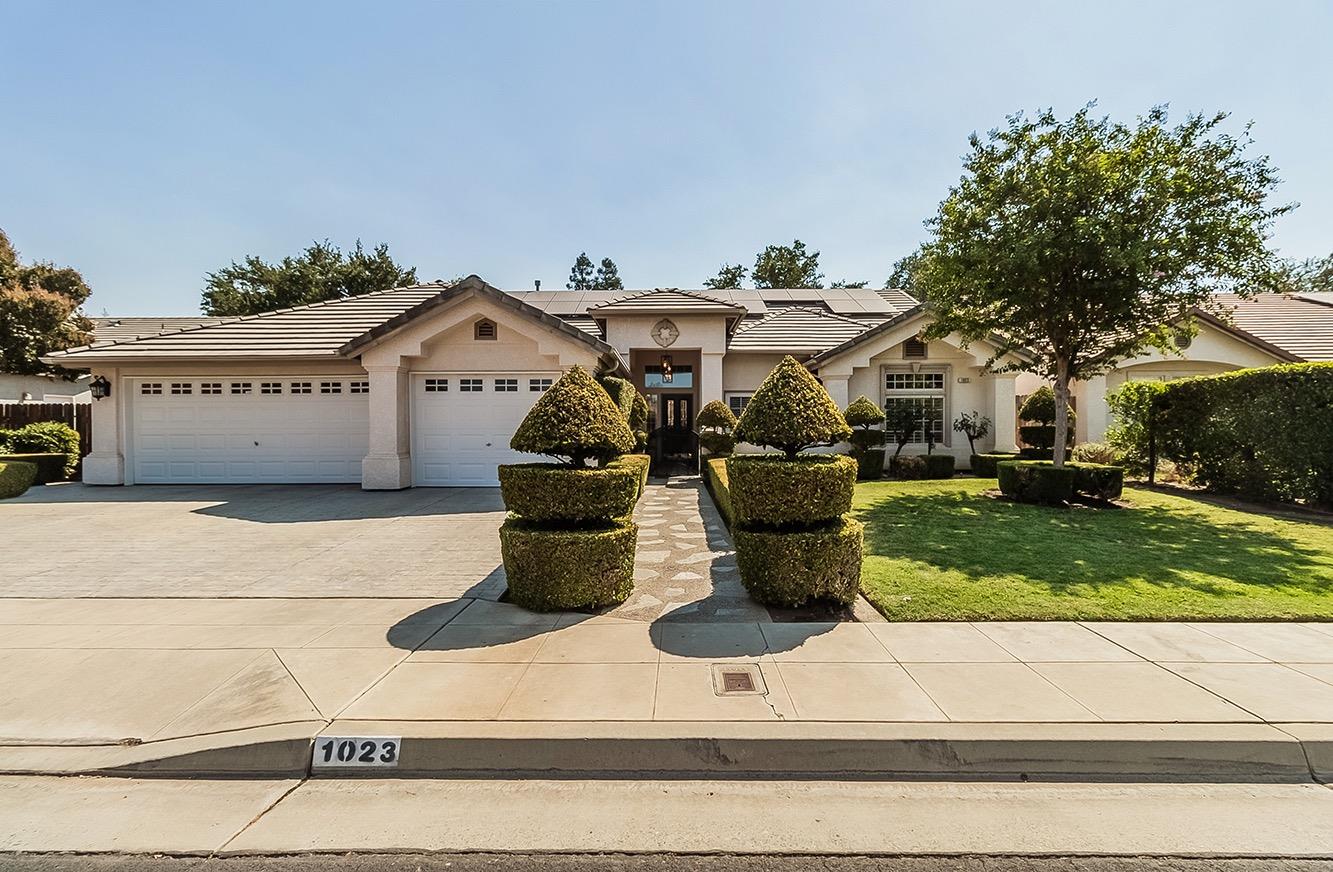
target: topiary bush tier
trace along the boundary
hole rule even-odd
[[[629,521],[580,529],[551,529],[511,517],[500,528],[501,548],[511,602],[536,611],[549,611],[606,606],[624,602],[633,590],[633,573],[637,525]]]
[[[955,469],[955,458],[948,454],[929,454],[923,456],[926,468],[926,477],[930,479],[947,479],[953,477]]]
[[[7,462],[0,462],[0,499],[4,499],[18,496],[24,493],[36,480],[37,468],[34,464],[23,462]]]
[[[845,604],[853,603],[858,592],[863,551],[863,525],[854,519],[841,518],[828,525],[798,532],[783,532],[740,528],[734,533],[740,577],[750,595],[760,602],[795,608],[817,598]]]
[[[15,454],[0,455],[0,463],[8,463],[12,462],[30,464],[36,468],[36,476],[35,483],[43,485],[66,480],[68,456],[63,453],[17,453]]]
[[[638,497],[640,476],[639,470],[630,467],[572,468],[555,464],[532,463],[528,464],[500,465],[498,469],[502,497],[506,508],[528,520],[577,524],[627,516],[631,513]]]
[[[927,469],[924,455],[898,455],[889,458],[889,473],[891,477],[901,480],[919,480],[927,477]]]
[[[736,426],[735,434],[738,441],[781,450],[789,460],[795,459],[798,453],[810,447],[835,444],[847,440],[852,433],[841,412],[823,387],[805,367],[788,354],[766,377],[748,403]]]
[[[810,525],[833,520],[850,510],[858,468],[855,461],[844,455],[809,455],[790,460],[774,455],[748,455],[729,458],[726,462],[732,506],[737,524],[771,527]]]
[[[605,468],[610,469],[631,469],[638,478],[638,486],[636,498],[641,497],[648,482],[651,463],[651,457],[646,454],[625,454],[609,462]]]
[[[1062,468],[1055,468],[1050,461],[1010,460],[998,464],[998,480],[1001,493],[1017,501],[1047,505],[1062,505],[1073,499],[1075,471],[1068,464]]]
[[[533,406],[510,441],[510,448],[527,453],[542,454],[565,459],[571,466],[582,467],[590,457],[606,461],[633,450],[635,438],[624,415],[608,393],[582,367],[574,366],[561,377]]]
[[[710,455],[714,457],[726,457],[733,453],[736,442],[735,436],[730,433],[705,430],[698,434],[700,446]]]
[[[1009,453],[990,453],[988,454],[973,454],[970,458],[970,466],[972,474],[977,477],[986,478],[997,478],[997,464],[1004,461],[1018,459],[1018,455]]]
[[[1118,499],[1122,496],[1125,471],[1123,467],[1105,464],[1085,462],[1066,463],[1075,471],[1074,488],[1076,494],[1094,499],[1108,501]]]
[[[734,514],[731,503],[729,482],[725,460],[720,458],[707,461],[705,467],[705,484],[719,513],[729,529],[733,526]]]
[[[871,449],[867,448],[858,451],[852,455],[857,464],[857,481],[879,480],[883,475],[885,468],[886,451],[882,449]]]

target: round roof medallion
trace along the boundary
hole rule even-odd
[[[673,344],[679,336],[679,330],[675,324],[670,320],[665,318],[658,321],[652,328],[652,337],[657,344],[662,347],[667,347]]]

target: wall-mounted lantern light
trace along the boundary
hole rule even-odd
[[[673,379],[673,365],[672,356],[668,354],[664,354],[661,358],[661,379],[663,383],[672,383]]]
[[[90,390],[91,394],[94,399],[101,399],[111,396],[111,383],[103,377],[99,375],[93,379],[90,385]]]

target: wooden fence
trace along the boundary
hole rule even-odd
[[[85,457],[91,449],[91,405],[87,403],[0,403],[0,429],[16,429],[30,423],[49,421],[56,421],[64,423],[76,430],[80,437],[80,454]]]

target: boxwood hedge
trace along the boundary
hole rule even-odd
[[[719,513],[728,527],[732,528],[734,521],[734,514],[731,503],[729,482],[725,458],[707,460],[705,468],[705,484]]]
[[[648,482],[651,463],[651,456],[644,454],[625,454],[608,463],[606,468],[611,469],[622,468],[632,470],[638,478],[638,486],[636,498],[641,497]]]
[[[573,468],[554,464],[532,463],[526,464],[500,465],[498,470],[502,496],[507,509],[530,521],[539,521],[577,524],[623,517],[631,514],[639,492],[639,471],[631,467]]]
[[[1011,460],[999,463],[997,471],[1000,491],[1005,495],[1017,501],[1050,505],[1062,505],[1073,499],[1075,471],[1067,464],[1061,468],[1056,468],[1050,461],[1026,460]]]
[[[64,481],[67,477],[68,454],[60,453],[15,453],[11,454],[0,455],[0,463],[8,463],[13,462],[31,464],[36,468],[36,476],[35,483],[44,485],[53,482]]]
[[[511,602],[536,611],[599,607],[623,602],[633,590],[633,567],[637,525],[627,520],[597,527],[577,529],[551,529],[511,517],[500,528],[501,548]]]
[[[37,467],[31,463],[19,462],[0,462],[0,500],[21,495],[34,483],[37,473]]]
[[[1333,506],[1333,374],[1333,362],[1273,366],[1168,382],[1154,400],[1154,424],[1159,455],[1185,465],[1198,483],[1211,490],[1255,498],[1294,501]]]
[[[990,453],[988,454],[973,454],[970,458],[971,471],[974,476],[984,478],[997,478],[997,464],[1004,461],[1017,459],[1019,455],[1008,453]]]
[[[840,518],[828,525],[798,532],[784,532],[740,528],[734,532],[740,578],[748,591],[757,601],[794,608],[814,599],[825,599],[846,604],[853,602],[858,592],[863,551],[863,524],[851,518]]]
[[[850,509],[858,470],[856,462],[846,455],[805,455],[791,461],[776,455],[746,455],[732,457],[726,460],[732,507],[738,524],[777,527],[809,525],[833,520]]]

